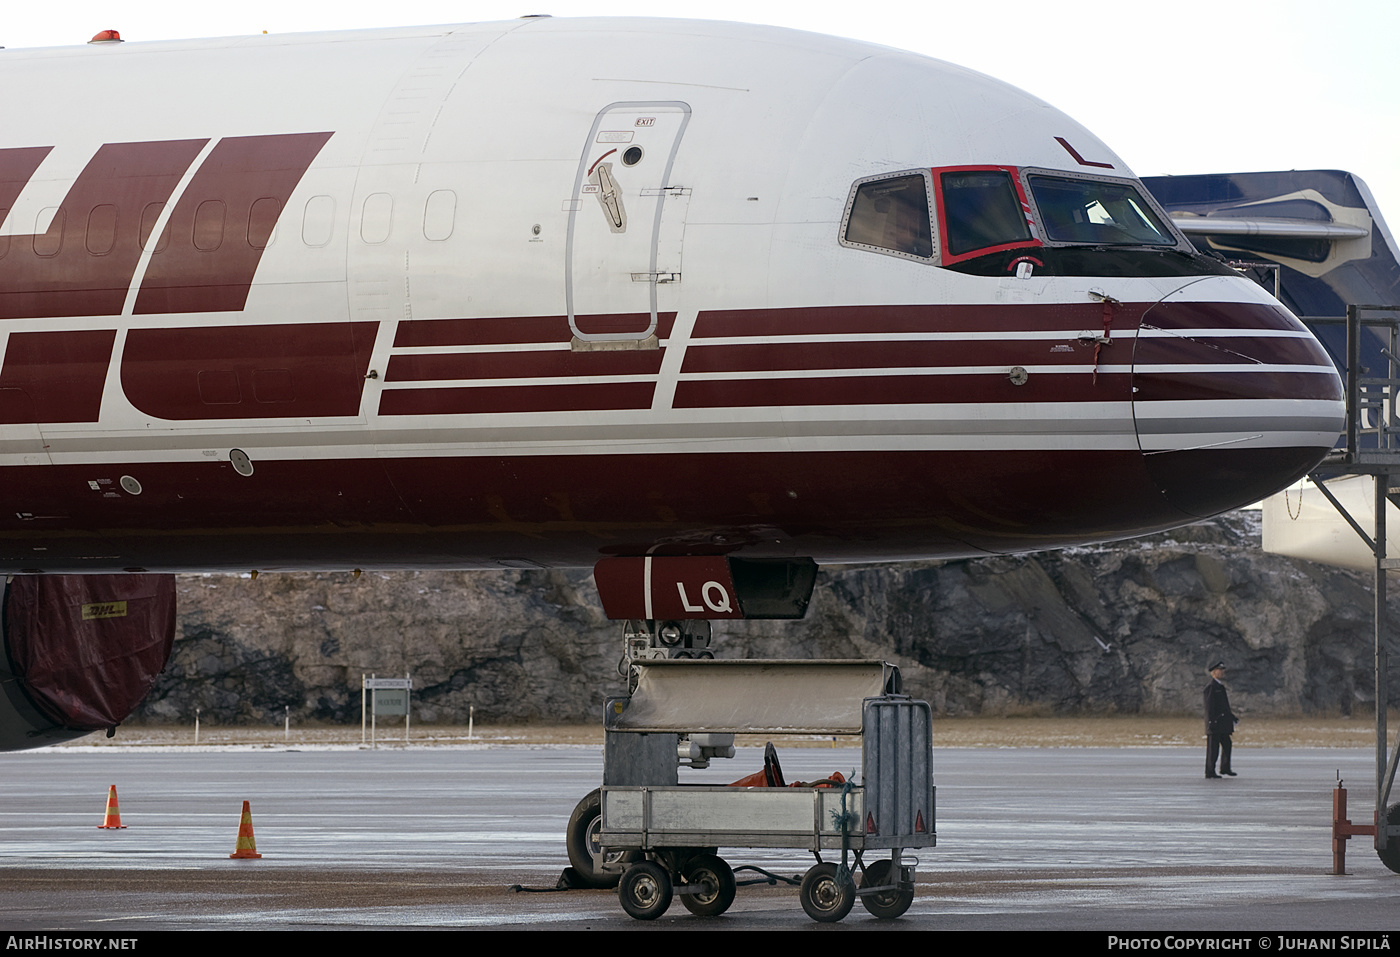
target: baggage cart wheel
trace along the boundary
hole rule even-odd
[[[671,904],[673,896],[673,886],[669,875],[663,867],[653,861],[641,861],[633,864],[623,873],[618,886],[618,893],[622,907],[633,918],[641,920],[652,920],[664,914]]]
[[[1384,849],[1376,851],[1382,863],[1393,872],[1400,873],[1400,840],[1389,840]],[[1387,810],[1384,821],[1388,824],[1400,824],[1400,804],[1392,804]]]
[[[617,886],[621,875],[606,873],[600,869],[603,862],[628,862],[640,859],[640,853],[636,851],[617,851],[604,855],[599,845],[598,836],[601,826],[601,803],[600,790],[595,789],[582,799],[573,811],[566,829],[566,845],[570,863],[582,881],[588,886],[598,888],[611,888]]]
[[[800,898],[803,909],[811,918],[819,922],[839,922],[850,912],[855,900],[854,887],[848,883],[844,884],[838,880],[838,867],[832,863],[818,863],[807,871],[800,888]]]
[[[903,890],[896,888],[871,895],[860,895],[859,900],[868,912],[879,919],[893,919],[902,916],[913,903],[913,890]],[[865,867],[861,882],[861,888],[881,886],[895,881],[897,875],[893,875],[892,861],[886,860],[876,860]]]
[[[732,904],[736,895],[736,883],[732,869],[724,860],[712,854],[701,854],[691,859],[681,871],[687,884],[702,884],[706,887],[701,893],[681,895],[681,903],[693,914],[700,917],[712,917],[722,915]]]

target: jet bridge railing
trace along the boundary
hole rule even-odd
[[[1400,305],[1349,305],[1346,317],[1303,317],[1302,321],[1317,334],[1342,325],[1345,329],[1345,356],[1331,356],[1344,378],[1348,427],[1324,465],[1372,465],[1386,467],[1397,464],[1395,460],[1400,454],[1400,418],[1396,404],[1400,396]]]
[[[1387,811],[1400,753],[1400,740],[1392,751],[1388,742],[1387,713],[1389,706],[1388,655],[1386,630],[1387,602],[1387,571],[1400,568],[1400,560],[1387,556],[1386,512],[1388,502],[1400,502],[1400,490],[1394,483],[1400,472],[1400,420],[1395,403],[1400,392],[1400,305],[1349,305],[1346,317],[1303,317],[1303,322],[1315,331],[1345,323],[1347,355],[1337,365],[1345,380],[1346,428],[1333,452],[1308,476],[1374,554],[1375,786],[1375,846],[1387,866],[1400,871],[1400,820],[1393,821]],[[1370,535],[1326,487],[1326,480],[1342,476],[1370,474],[1375,478],[1374,527]]]

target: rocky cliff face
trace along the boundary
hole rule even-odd
[[[902,666],[906,690],[947,714],[1188,713],[1199,710],[1207,663],[1221,657],[1230,664],[1231,701],[1237,712],[1259,714],[1344,713],[1373,702],[1370,576],[1265,554],[1259,548],[1258,513],[1242,512],[1152,538],[1108,546],[959,562],[823,568],[805,621],[717,623],[714,648],[721,657],[884,658]],[[265,575],[255,579],[226,576],[180,576],[179,629],[171,662],[134,721],[189,721],[198,706],[205,721],[230,724],[277,722],[287,706],[297,721],[357,722],[361,674],[414,675],[414,721],[465,724],[470,705],[482,721],[595,722],[603,696],[623,689],[616,668],[622,649],[620,624],[606,620],[586,570],[526,571]],[[1391,606],[1390,629],[1400,622],[1399,594]],[[1400,668],[1395,668],[1392,696],[1400,699]]]

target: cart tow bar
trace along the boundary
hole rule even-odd
[[[800,886],[802,882],[802,876],[785,877],[771,872],[755,865],[743,865],[733,868],[735,875],[743,871],[752,871],[764,876],[761,878],[735,882],[739,886],[764,885],[775,886],[780,882],[792,886]]]

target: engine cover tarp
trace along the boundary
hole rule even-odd
[[[4,643],[10,665],[33,704],[60,725],[77,730],[98,730],[120,724],[145,697],[171,654],[175,625],[175,584],[173,575],[41,575],[15,577],[5,590]]]

